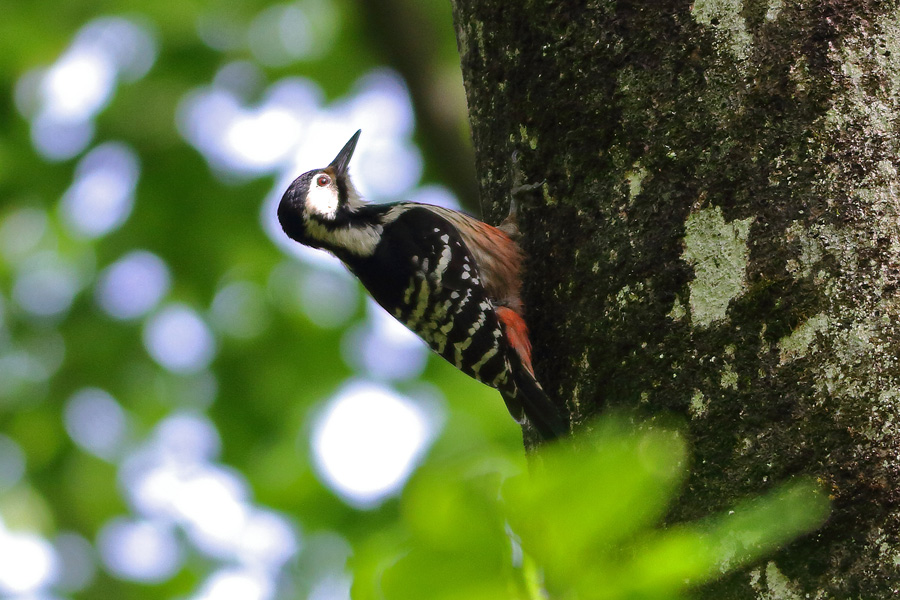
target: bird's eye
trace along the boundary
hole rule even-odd
[[[322,174],[317,177],[316,182],[319,187],[325,187],[331,183],[331,178],[326,175]]]

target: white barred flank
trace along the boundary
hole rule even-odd
[[[454,351],[455,359],[454,363],[457,368],[463,370],[463,352],[471,345],[473,338],[470,337],[460,342],[454,344]]]
[[[437,342],[435,349],[439,354],[443,354],[448,340],[448,335],[453,328],[455,324],[451,321],[449,321],[439,329],[440,337]]]
[[[406,323],[408,327],[416,331],[422,318],[424,317],[426,311],[429,306],[431,295],[428,284],[427,278],[422,277],[416,298],[416,306]]]
[[[487,361],[497,354],[498,350],[498,346],[493,346],[485,353],[479,361],[472,366],[472,370],[477,374],[479,374],[481,369]]]

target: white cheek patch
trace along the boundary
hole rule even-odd
[[[335,218],[339,202],[337,192],[333,187],[329,186],[321,187],[314,185],[308,191],[306,201],[306,205],[308,210],[328,219]]]

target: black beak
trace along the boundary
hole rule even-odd
[[[349,140],[331,163],[329,166],[334,168],[335,172],[338,177],[342,177],[346,175],[349,162],[352,156],[361,133],[361,129],[357,131]]]

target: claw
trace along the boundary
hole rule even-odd
[[[514,196],[511,194],[509,207],[509,211],[507,215],[497,228],[507,234],[512,240],[518,240],[520,236],[520,232],[517,223],[517,203]]]
[[[545,181],[534,184],[524,184],[524,175],[519,166],[520,158],[518,148],[512,152],[512,186],[510,190],[510,198],[509,211],[506,217],[501,223],[498,228],[515,240],[520,237],[520,232],[517,225],[517,212],[518,204],[516,198],[540,188],[544,185]]]
[[[515,210],[514,202],[516,197],[541,188],[546,182],[546,180],[532,184],[526,184],[523,172],[519,166],[520,159],[518,150],[514,150],[512,154],[512,186],[510,191],[511,199],[510,214],[514,214]]]

